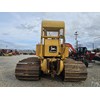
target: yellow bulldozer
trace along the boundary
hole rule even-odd
[[[85,65],[80,61],[76,61],[72,59],[69,58],[69,47],[66,46],[65,41],[65,23],[62,21],[55,21],[43,20],[41,26],[41,39],[40,44],[37,44],[36,47],[36,57],[32,57],[19,61],[16,67],[15,71],[15,75],[17,79],[22,80],[32,80],[36,81],[40,79],[42,75],[42,74],[46,75],[51,75],[53,77],[57,76],[61,76],[62,80],[65,81],[85,81],[87,77],[87,70]]]

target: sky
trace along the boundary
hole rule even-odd
[[[74,47],[75,45],[75,35],[74,35],[77,30],[78,34],[78,39],[79,43],[81,46],[85,46],[89,49],[92,49],[93,47],[93,43],[95,48],[100,48],[100,13],[92,13],[70,12],[32,12],[21,12],[17,13],[11,12],[0,12],[0,48],[20,49],[34,49],[36,48],[36,44],[40,43],[41,29],[41,21],[44,20],[60,20],[65,22],[65,29],[66,41],[67,43],[71,43]]]

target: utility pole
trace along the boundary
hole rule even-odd
[[[94,43],[92,45],[93,47],[93,51],[94,49]]]
[[[77,30],[74,35],[75,35],[76,45],[76,50],[78,47],[78,40],[77,39],[78,35]]]

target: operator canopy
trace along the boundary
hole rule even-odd
[[[48,31],[57,31],[61,29],[64,29],[65,28],[65,24],[64,21],[51,21],[43,20],[42,23],[42,28],[46,29]]]

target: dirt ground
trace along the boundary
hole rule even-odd
[[[20,55],[18,56],[12,56],[4,57],[6,56],[1,57],[0,55],[0,87],[99,87],[100,85],[100,62],[97,62],[89,65],[89,68],[87,68],[88,72],[88,77],[86,81],[80,82],[63,82],[59,79],[53,79],[49,77],[42,77],[40,81],[20,81],[15,78],[14,73],[16,65],[16,63],[20,60],[24,58],[31,57],[28,55]]]

